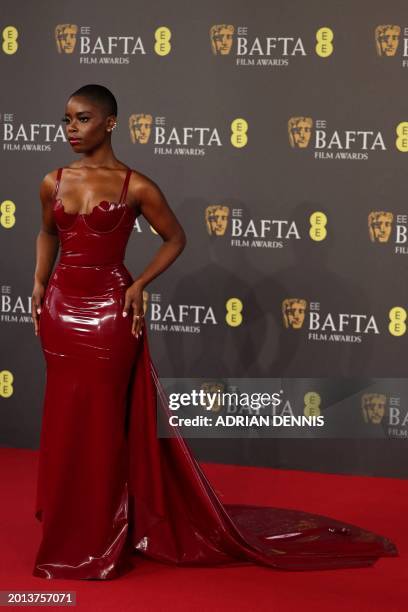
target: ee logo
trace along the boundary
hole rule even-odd
[[[11,55],[17,52],[18,46],[17,37],[18,39],[18,33],[17,29],[13,26],[7,26],[3,29],[2,36],[3,41],[2,44],[2,49],[5,54]]]
[[[231,126],[231,143],[234,147],[239,148],[246,146],[248,139],[247,134],[248,128],[248,124],[246,120],[242,118],[237,118],[232,121]]]
[[[321,398],[319,394],[315,392],[311,391],[304,394],[304,413],[306,417],[315,416],[319,416],[321,413],[320,405],[321,403]]]
[[[395,306],[390,310],[389,315],[390,322],[388,326],[389,331],[391,335],[399,337],[405,334],[406,330],[406,325],[407,313],[404,307]]]
[[[16,207],[14,203],[10,200],[4,200],[0,205],[0,224],[7,229],[8,229],[14,226],[16,221],[15,214]]]
[[[227,300],[226,305],[227,315],[226,313],[225,319],[228,325],[232,327],[236,327],[242,324],[243,318],[242,314],[243,305],[242,301],[238,298],[231,298]]]
[[[310,220],[310,225],[309,234],[311,239],[315,241],[320,241],[325,239],[327,235],[326,224],[327,226],[327,216],[322,212],[316,211],[310,215],[309,222]]]
[[[0,373],[0,396],[6,398],[10,397],[13,393],[13,384],[14,376],[10,371],[6,370],[2,370]]]

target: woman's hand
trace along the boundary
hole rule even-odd
[[[144,322],[143,299],[143,288],[134,282],[126,291],[125,296],[125,301],[122,316],[128,316],[130,308],[132,308],[132,313],[133,317],[131,333],[136,337],[142,334],[142,330]]]
[[[40,315],[42,307],[42,301],[45,293],[46,287],[43,283],[36,281],[34,284],[32,295],[32,315],[34,323],[34,330],[36,337],[39,332],[39,327]]]

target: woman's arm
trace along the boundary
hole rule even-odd
[[[144,175],[135,176],[133,172],[129,187],[129,194],[132,200],[137,203],[143,215],[156,232],[162,237],[163,243],[159,248],[151,262],[128,289],[126,295],[123,315],[127,317],[129,306],[133,306],[133,322],[132,333],[136,336],[141,333],[143,309],[143,300],[142,296],[143,288],[152,280],[168,268],[184,249],[187,241],[185,233],[174,213],[171,209],[164,195],[156,183]]]
[[[40,190],[40,198],[42,206],[42,225],[36,239],[36,263],[34,275],[34,285],[32,295],[32,315],[34,322],[34,327],[35,335],[39,334],[39,315],[41,311],[42,301],[49,278],[51,274],[58,251],[59,243],[58,231],[54,220],[52,208],[52,202],[56,178],[56,170],[46,175],[41,183]]]

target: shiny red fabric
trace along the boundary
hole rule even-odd
[[[138,340],[130,334],[132,316],[122,317],[125,290],[134,281],[123,263],[126,246],[133,228],[136,212],[125,204],[130,169],[126,176],[121,196],[117,203],[102,201],[88,214],[68,213],[57,196],[62,172],[59,168],[53,210],[61,242],[61,255],[47,286],[40,318],[40,339],[46,362],[47,372],[41,435],[35,515],[42,523],[42,539],[35,559],[33,575],[45,578],[108,579],[120,576],[133,567],[138,554],[162,562],[181,565],[204,566],[256,563],[283,570],[306,570],[371,566],[378,558],[398,556],[397,548],[390,540],[361,528],[320,515],[279,508],[222,504],[177,428],[169,425],[167,417],[171,412],[149,352],[146,327]],[[174,437],[157,438],[157,418],[162,419]]]

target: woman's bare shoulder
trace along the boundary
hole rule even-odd
[[[44,175],[41,181],[41,183],[51,184],[55,184],[56,181],[59,168],[50,171]]]
[[[166,196],[156,180],[146,174],[139,171],[133,170],[131,179],[129,183],[129,193],[130,199],[134,205],[138,206],[143,213],[149,210],[156,210],[162,213],[165,208],[169,208],[169,204],[167,200]]]
[[[43,176],[40,183],[40,193],[41,197],[47,199],[51,197],[54,191],[56,185],[58,170],[58,168],[50,171]]]
[[[131,179],[135,182],[145,183],[149,183],[154,182],[154,180],[146,174],[143,173],[139,170],[134,169],[130,167],[130,168],[132,172]]]
[[[160,190],[158,183],[151,177],[141,171],[130,168],[132,172],[129,183],[129,190],[135,194],[139,193],[143,191],[156,190]]]

